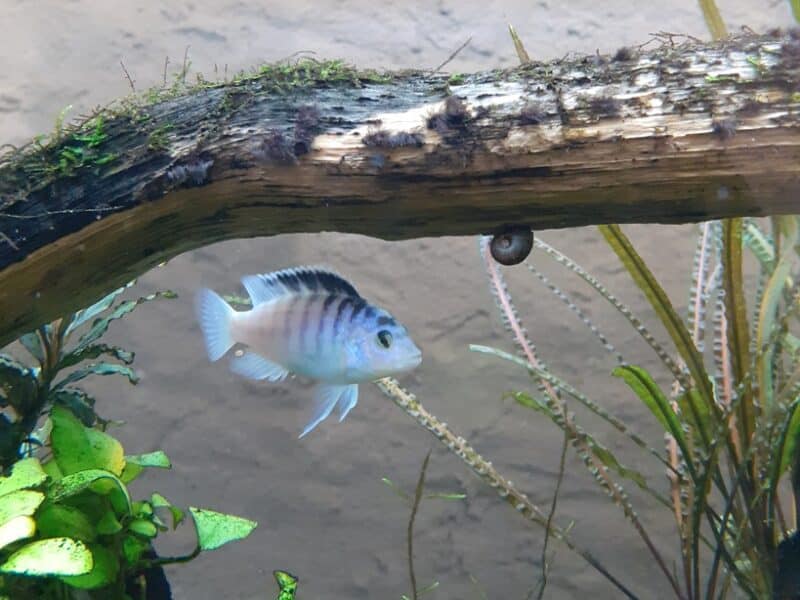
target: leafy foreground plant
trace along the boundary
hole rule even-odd
[[[617,309],[654,350],[674,380],[671,392],[661,389],[645,368],[628,364],[578,306],[529,262],[526,266],[582,320],[621,364],[613,373],[624,380],[669,436],[666,453],[655,450],[599,404],[551,371],[539,358],[513,306],[502,275],[483,244],[482,249],[493,292],[513,338],[522,351],[522,358],[485,346],[472,346],[473,350],[498,356],[529,370],[540,388],[539,393],[517,392],[511,396],[522,405],[545,414],[562,429],[598,484],[621,509],[644,543],[676,598],[725,598],[735,589],[751,598],[796,598],[800,596],[797,566],[800,556],[796,517],[800,502],[800,343],[796,332],[800,310],[799,260],[800,220],[796,217],[776,217],[770,235],[753,222],[740,219],[703,223],[697,248],[687,320],[679,316],[651,271],[618,226],[601,226],[601,232],[650,303],[671,338],[676,358],[659,343],[633,312],[576,263],[539,239],[536,247],[583,279]],[[600,417],[666,468],[670,486],[669,498],[658,492],[643,474],[622,465],[612,453],[578,425],[577,416],[566,408],[566,397]],[[638,516],[622,482],[632,483],[670,510],[677,522],[681,573],[675,573]],[[759,288],[751,297],[757,309],[748,316],[742,264],[744,247],[749,248],[759,263]],[[780,481],[789,474],[794,515],[785,515],[779,492]],[[704,360],[705,330],[713,328],[713,358]]]
[[[149,467],[172,468],[169,459],[162,451],[126,456],[120,443],[104,431],[109,423],[95,414],[95,399],[73,385],[89,375],[122,375],[135,384],[138,378],[130,367],[134,353],[98,342],[111,323],[129,313],[140,304],[159,297],[175,297],[171,292],[163,292],[114,304],[129,283],[86,309],[20,338],[20,342],[39,364],[32,369],[8,356],[0,355],[0,453],[6,477],[0,477],[0,597],[17,598],[138,598],[153,597],[153,583],[163,585],[162,598],[169,597],[169,589],[160,570],[162,565],[190,561],[202,551],[211,550],[251,534],[256,522],[196,507],[187,508],[196,532],[197,546],[186,556],[158,557],[151,546],[158,534],[169,529],[162,518],[170,519],[173,530],[184,520],[187,511],[173,505],[159,493],[152,493],[146,500],[132,501],[127,485]],[[109,356],[119,362],[81,363],[102,356]],[[73,345],[71,340],[81,328],[84,332]],[[61,370],[75,368],[61,378]]]

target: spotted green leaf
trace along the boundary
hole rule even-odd
[[[273,574],[279,587],[279,594],[275,600],[294,600],[297,588],[298,579],[293,575],[285,571],[275,570]]]
[[[4,495],[18,490],[36,487],[43,483],[48,478],[38,459],[33,457],[19,460],[13,465],[11,473],[8,477],[0,477],[0,497]]]
[[[119,561],[116,555],[102,545],[98,544],[89,544],[88,547],[91,553],[93,561],[93,567],[88,573],[69,576],[63,575],[59,578],[69,585],[76,588],[83,589],[95,589],[107,586],[116,580],[119,570]]]
[[[257,526],[256,522],[236,516],[224,514],[201,508],[189,507],[189,511],[194,520],[199,545],[202,550],[210,550],[218,548],[227,543],[246,538]]]
[[[61,537],[34,541],[24,546],[9,557],[7,561],[0,566],[0,572],[21,574],[26,576],[79,575],[86,574],[92,570],[94,564],[91,552],[83,542],[69,538]]]
[[[0,549],[20,540],[32,537],[36,531],[36,522],[29,516],[18,516],[4,523],[0,528]]]
[[[52,426],[51,438],[53,454],[62,473],[66,475],[89,469],[101,469],[112,473],[117,476],[121,474],[125,464],[124,452],[122,446],[116,439],[97,429],[84,426],[70,410],[60,406],[54,406],[51,412]]]
[[[32,490],[19,490],[0,497],[0,525],[4,524],[14,518],[21,516],[32,516],[45,499],[44,493]]]

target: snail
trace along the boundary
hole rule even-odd
[[[533,232],[529,227],[520,225],[506,225],[492,237],[490,244],[490,251],[492,256],[498,263],[509,266],[518,264],[525,260],[531,251],[533,244]]]

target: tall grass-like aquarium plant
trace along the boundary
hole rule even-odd
[[[626,424],[603,407],[603,401],[577,389],[544,363],[525,331],[498,265],[492,261],[484,239],[481,248],[493,294],[521,356],[474,344],[471,349],[499,357],[529,372],[537,387],[509,394],[522,406],[543,413],[561,429],[598,484],[632,524],[663,575],[662,595],[691,600],[746,596],[753,599],[798,597],[800,590],[800,535],[796,532],[800,494],[800,224],[798,216],[773,217],[767,224],[749,219],[704,222],[699,228],[687,314],[681,317],[657,280],[619,225],[600,226],[600,231],[656,314],[670,338],[670,346],[659,342],[648,326],[599,281],[562,252],[537,238],[535,255],[549,257],[582,279],[621,314],[655,352],[673,382],[668,390],[658,385],[653,373],[627,361],[579,306],[529,260],[525,265],[588,326],[620,363],[613,371],[652,414],[666,435],[666,448],[660,450],[630,431]],[[628,438],[667,472],[668,495],[642,474],[626,467],[586,429],[568,406],[582,406]],[[678,535],[671,550],[650,536],[625,489],[633,483],[674,515]],[[746,286],[743,262],[748,251],[757,261],[756,285]],[[620,584],[621,591],[630,598],[636,595]]]

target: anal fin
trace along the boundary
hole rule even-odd
[[[231,370],[235,373],[248,378],[256,380],[267,380],[275,382],[285,379],[289,373],[285,368],[253,352],[247,352],[242,356],[233,358],[230,363]]]

